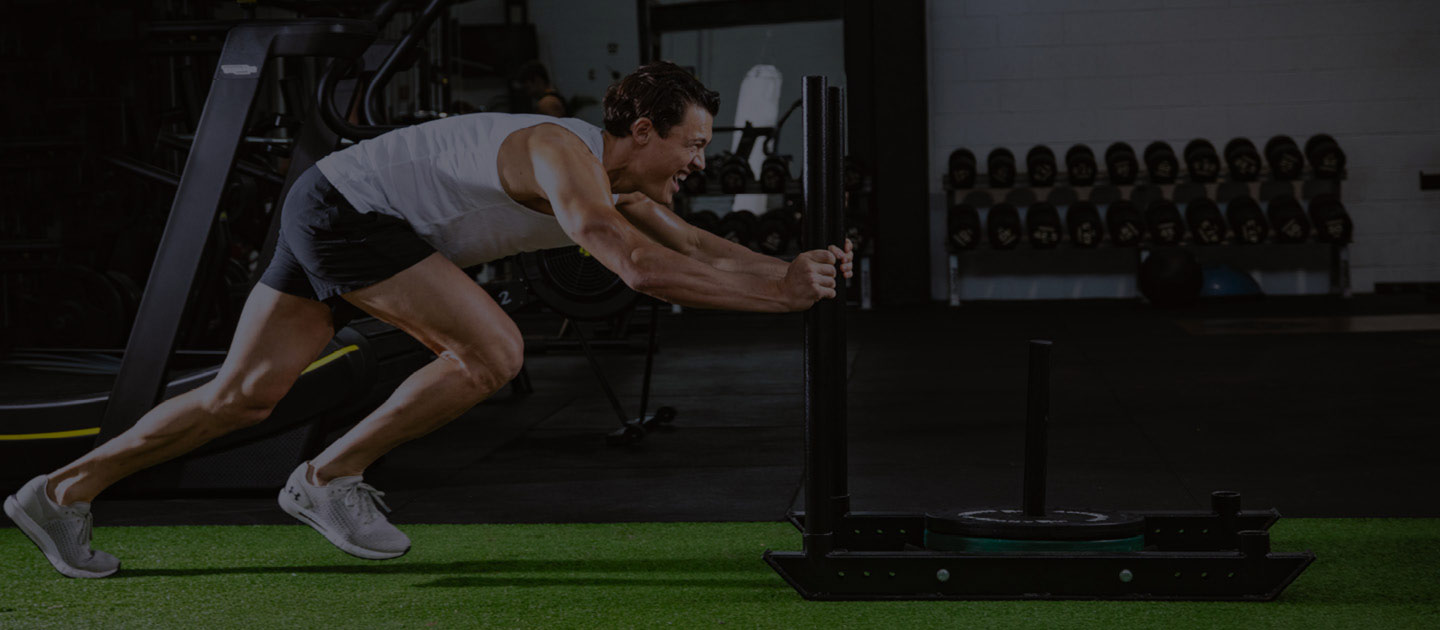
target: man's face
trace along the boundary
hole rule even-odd
[[[641,191],[653,200],[668,205],[672,203],[674,194],[679,191],[679,182],[690,174],[703,170],[705,166],[704,150],[712,138],[713,117],[704,107],[692,104],[682,122],[669,130],[668,137],[660,137],[651,125],[647,131],[635,129],[647,134],[647,141],[638,149],[636,162]],[[649,121],[642,119],[647,126]]]

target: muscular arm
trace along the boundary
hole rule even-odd
[[[782,279],[722,270],[690,257],[647,236],[625,219],[612,203],[608,178],[599,163],[579,139],[563,129],[533,135],[527,149],[532,161],[536,183],[566,233],[635,290],[681,306],[767,312],[801,311],[823,296],[818,286],[810,296],[786,290]],[[827,266],[815,260],[812,271],[814,284],[823,286]],[[829,295],[833,295],[834,267],[829,265]]]
[[[641,193],[622,194],[617,207],[627,219],[650,238],[678,252],[722,271],[748,274],[777,280],[785,278],[789,264],[783,260],[755,252],[743,246],[697,228],[681,219],[663,205],[650,199]]]

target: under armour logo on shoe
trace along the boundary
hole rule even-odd
[[[294,500],[298,502],[302,499],[302,495],[296,487],[292,486],[287,488],[287,492],[291,495]]]

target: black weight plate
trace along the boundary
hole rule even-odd
[[[1026,540],[1112,540],[1144,535],[1144,519],[1130,514],[1090,510],[1066,509],[1048,509],[1042,517],[1027,517],[1020,509],[969,509],[926,514],[926,530],[935,533],[967,537]]]
[[[631,308],[638,298],[638,293],[629,288],[616,274],[576,246],[521,253],[519,257],[523,274],[531,289],[541,301],[564,317],[582,320],[602,320],[611,318]]]

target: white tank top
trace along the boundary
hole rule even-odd
[[[601,129],[579,119],[525,114],[481,113],[449,117],[391,131],[324,157],[315,166],[360,213],[377,212],[406,220],[420,237],[461,268],[523,252],[574,245],[573,241],[561,228],[556,218],[516,203],[503,189],[497,167],[498,152],[504,139],[517,130],[545,123],[557,124],[573,132],[591,149],[597,159],[602,159],[603,143]]]

